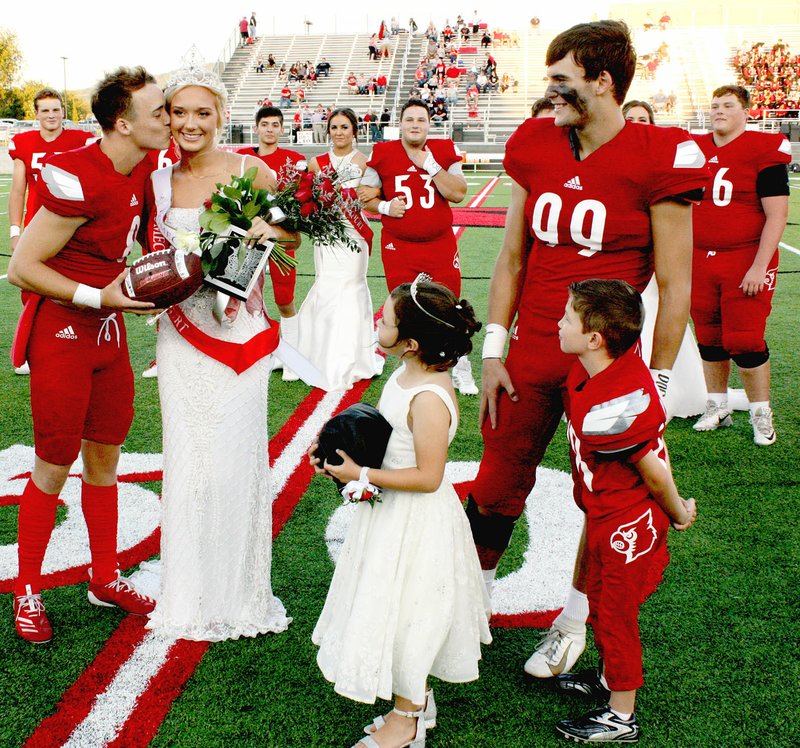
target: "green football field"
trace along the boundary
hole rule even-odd
[[[691,531],[670,536],[672,561],[662,586],[641,611],[646,680],[636,707],[645,746],[800,746],[800,593],[799,489],[800,461],[797,334],[800,291],[800,254],[784,248],[768,339],[772,354],[773,404],[779,441],[770,448],[755,447],[745,413],[736,413],[732,429],[703,435],[693,432],[690,420],[673,419],[666,432],[677,484],[683,495],[697,497],[699,517]],[[92,700],[110,677],[103,659],[125,661],[105,645],[111,635],[124,638],[127,624],[120,612],[88,605],[84,580],[56,587],[43,595],[56,631],[52,643],[37,648],[15,637],[9,593],[0,604],[0,746],[67,744],[63,725],[86,718],[74,704],[84,702],[100,726],[74,734],[68,745],[143,745],[151,738],[154,746],[267,746],[271,747],[350,746],[356,742],[363,726],[388,705],[362,705],[337,696],[318,671],[310,635],[323,604],[333,568],[325,543],[326,527],[339,502],[329,481],[313,479],[274,544],[273,587],[294,620],[286,633],[186,649],[199,662],[184,685],[166,682],[157,694],[114,743],[115,732],[102,732],[102,715],[124,707]],[[583,712],[587,705],[522,681],[522,666],[541,633],[533,628],[493,627],[494,642],[485,648],[479,681],[468,684],[435,683],[440,725],[428,736],[432,748],[500,746],[526,748],[558,744],[553,722]],[[127,320],[132,362],[136,374],[136,418],[124,450],[132,455],[161,453],[161,429],[156,381],[137,378],[155,353],[155,331],[140,319]],[[460,241],[464,293],[485,320],[489,275],[502,238],[501,228],[467,228]],[[12,454],[16,445],[33,446],[27,378],[15,376],[6,357],[0,365],[0,456]],[[14,479],[32,468],[29,460],[7,465],[0,494],[0,569],[14,554],[17,508]],[[271,438],[307,404],[308,387],[271,377],[269,431]],[[461,427],[449,453],[451,461],[468,463],[481,459],[476,398],[460,397]],[[0,347],[6,356],[19,310],[19,292],[4,280],[0,282]],[[511,574],[525,563],[529,528],[520,520],[499,577]],[[0,275],[8,263],[7,199],[10,179],[0,176]],[[569,468],[563,425],[546,454],[544,465],[562,472]],[[799,181],[793,183],[791,216],[783,242],[800,249]],[[370,261],[370,285],[376,309],[387,293],[377,252]],[[312,253],[307,245],[300,250],[299,300],[313,281]],[[504,208],[509,202],[510,184],[502,177],[483,206]],[[390,361],[383,376],[369,384],[363,399],[374,403],[396,362]],[[469,175],[470,199],[487,186],[488,174]],[[157,494],[161,484],[143,477],[141,487]],[[597,661],[591,645],[582,659],[589,666]],[[61,509],[58,522],[66,522],[68,513]],[[477,376],[480,356],[472,353]]]

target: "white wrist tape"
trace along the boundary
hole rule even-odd
[[[429,152],[423,165],[423,169],[432,177],[436,175],[442,168],[436,161],[432,153]]]
[[[380,201],[378,205],[378,212],[382,215],[390,216],[390,201]]]
[[[495,358],[501,359],[503,356],[508,335],[508,330],[498,323],[489,323],[486,327],[486,334],[483,345],[482,354],[482,359]]]
[[[96,309],[100,309],[102,305],[102,289],[93,287],[83,284],[79,284],[74,293],[72,300],[73,303],[78,306],[88,307]]]
[[[10,238],[20,237],[21,233],[21,229],[20,226],[11,224],[10,229],[9,228]]]
[[[671,376],[671,369],[657,369],[651,368],[650,371],[659,394],[662,399],[666,397],[667,392]]]

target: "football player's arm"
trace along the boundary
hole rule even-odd
[[[678,493],[674,480],[668,465],[661,461],[655,451],[651,450],[633,464],[640,474],[653,498],[668,515],[674,529],[681,530],[688,529],[694,522],[697,514],[695,500],[691,498],[687,500],[682,498]]]
[[[779,196],[762,197],[760,201],[766,218],[765,224],[762,230],[758,249],[752,264],[745,275],[740,285],[745,295],[755,295],[763,290],[769,262],[773,256],[781,239],[788,218],[789,196],[777,195]]]
[[[498,328],[490,329],[489,325],[497,325],[506,331],[510,329],[517,311],[518,299],[525,273],[525,218],[524,211],[528,192],[512,178],[511,202],[507,213],[503,242],[493,271],[490,285],[487,324],[487,336],[499,334],[503,338],[502,330]],[[490,345],[484,344],[483,359],[482,388],[479,421],[482,425],[488,414],[492,429],[497,426],[497,404],[501,389],[505,390],[514,402],[518,396],[502,360],[504,339],[501,345],[495,346],[496,350],[490,350]]]
[[[382,183],[379,173],[372,167],[367,165],[357,191],[357,195],[364,208],[371,213],[385,215],[396,218],[402,218],[406,210],[405,198],[401,195],[387,201],[382,200]]]
[[[51,298],[72,302],[80,284],[44,264],[60,252],[79,227],[87,221],[86,217],[79,216],[73,217],[60,216],[41,206],[21,238],[8,266],[8,279],[13,285]],[[131,300],[122,293],[122,283],[128,272],[127,267],[116,279],[102,289],[92,289],[100,292],[100,306],[137,313],[150,313],[154,308],[154,304]]]
[[[460,203],[465,198],[467,191],[467,183],[461,172],[459,161],[457,170],[446,170],[443,168],[434,175],[433,179],[433,183],[440,194],[451,203]]]
[[[19,159],[14,159],[13,163],[12,182],[9,197],[8,211],[9,215],[9,225],[21,231],[23,224],[23,219],[24,203],[27,183],[26,176],[26,170],[24,162]],[[20,238],[18,235],[10,237],[10,244],[11,250],[13,253]]]
[[[653,240],[655,273],[658,288],[659,304],[654,331],[650,368],[657,370],[671,370],[683,339],[688,321],[691,294],[692,240],[692,204],[676,200],[663,200],[651,206],[651,228]]]

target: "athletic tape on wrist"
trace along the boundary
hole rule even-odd
[[[486,327],[486,335],[483,343],[482,354],[482,359],[495,358],[499,359],[503,356],[508,335],[508,330],[498,323],[489,323]]]
[[[9,228],[10,238],[20,237],[21,233],[21,229],[20,226],[11,224],[10,229]]]
[[[432,153],[429,152],[423,165],[423,169],[432,177],[436,175],[442,168],[436,161]]]
[[[657,369],[651,368],[650,372],[660,396],[663,398],[666,396],[667,391],[671,377],[671,369]]]
[[[378,212],[382,215],[390,216],[390,201],[380,201],[378,205]]]
[[[75,305],[97,309],[100,309],[102,305],[102,290],[98,288],[93,287],[83,284],[78,284],[73,296],[72,301]]]

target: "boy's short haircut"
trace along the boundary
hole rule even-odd
[[[555,106],[551,99],[547,97],[541,97],[532,104],[531,114],[531,118],[535,118],[543,111],[555,110]]]
[[[262,106],[257,112],[255,118],[256,127],[262,119],[268,117],[277,117],[283,126],[284,118],[283,113],[280,108],[273,106]]]
[[[138,66],[133,68],[119,68],[99,82],[92,96],[91,103],[92,111],[99,125],[104,132],[112,132],[118,118],[132,117],[132,94],[157,80],[142,67]]]
[[[591,279],[570,283],[569,290],[572,306],[581,321],[584,333],[597,332],[602,335],[609,354],[615,359],[621,356],[635,344],[639,338],[643,327],[644,311],[641,295],[629,284],[623,280],[609,279]]]
[[[402,107],[400,113],[400,120],[402,120],[403,115],[407,109],[414,107],[418,107],[424,109],[428,114],[428,119],[430,119],[430,111],[428,106],[422,99],[411,97]]]
[[[730,95],[735,96],[740,102],[745,110],[750,108],[750,93],[745,87],[738,85],[723,85],[712,92],[712,99]]]
[[[546,65],[549,66],[572,54],[576,64],[584,69],[584,78],[589,81],[597,80],[602,71],[607,71],[613,80],[614,88],[614,97],[618,104],[622,105],[635,73],[636,63],[636,54],[627,25],[623,21],[603,20],[587,23],[581,23],[561,33],[551,41],[546,54]]]
[[[34,110],[38,112],[38,102],[45,99],[57,99],[61,104],[61,108],[64,109],[63,99],[61,93],[51,88],[44,88],[36,92],[33,100],[34,106]]]

